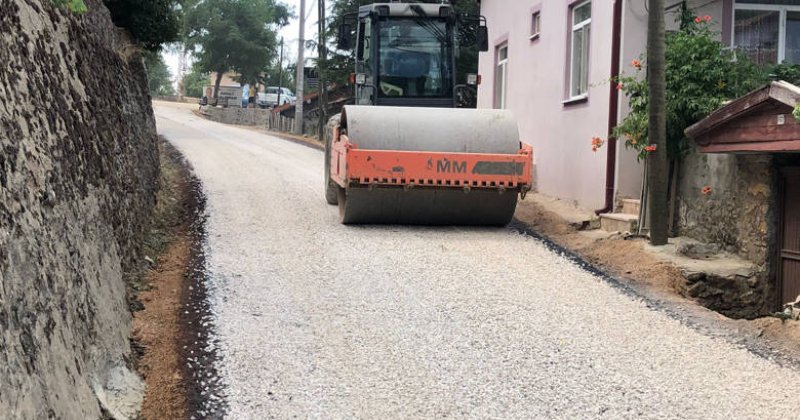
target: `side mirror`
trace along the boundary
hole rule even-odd
[[[489,51],[488,31],[488,27],[484,26],[478,26],[477,31],[476,41],[480,52],[484,52]]]
[[[352,49],[351,35],[352,31],[352,25],[344,23],[339,26],[337,38],[337,48],[341,50],[348,50],[348,51]]]

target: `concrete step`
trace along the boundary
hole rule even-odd
[[[600,219],[601,229],[611,232],[634,232],[637,230],[638,220],[638,216],[624,213],[607,213],[600,215]]]
[[[641,205],[641,201],[638,199],[622,199],[622,206],[621,213],[634,215],[638,216],[640,212]]]

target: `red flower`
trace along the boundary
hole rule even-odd
[[[707,23],[710,22],[712,20],[711,16],[707,15],[703,18]]]
[[[596,152],[599,148],[603,146],[604,142],[601,138],[597,137],[593,137],[591,141],[592,149],[593,152]]]
[[[641,62],[637,59],[635,59],[631,61],[631,66],[637,69],[641,69]]]
[[[709,186],[705,186],[701,189],[701,193],[704,195],[708,195],[711,194],[712,190],[713,189]]]
[[[702,22],[702,18],[699,16],[697,16],[694,20],[695,23],[700,23]]]
[[[656,151],[657,147],[656,145],[649,145],[643,148],[647,152],[652,152]]]
[[[624,85],[622,83],[618,83],[616,87],[617,90],[620,91],[624,88]]]

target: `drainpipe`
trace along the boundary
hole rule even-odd
[[[616,88],[616,83],[611,82],[609,90],[609,105],[608,128],[607,157],[605,192],[605,204],[603,208],[595,211],[596,214],[607,213],[613,211],[614,204],[615,180],[616,170],[617,140],[613,135],[613,130],[617,124],[618,116],[619,92]],[[612,80],[618,78],[620,70],[622,15],[623,5],[624,0],[616,0],[614,3],[613,16],[611,66],[610,77]]]

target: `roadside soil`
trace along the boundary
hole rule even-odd
[[[189,232],[192,216],[189,184],[189,171],[183,162],[179,152],[162,139],[159,146],[161,161],[162,179],[152,223],[145,241],[146,255],[152,262],[137,295],[143,309],[134,313],[133,328],[134,340],[141,353],[138,363],[138,370],[146,382],[146,390],[141,415],[142,419],[176,419],[187,418],[187,387],[179,343],[185,329],[179,312],[185,301],[185,274],[192,255],[192,238]]]
[[[643,250],[644,238],[626,238],[621,235],[615,235],[607,237],[594,236],[588,231],[577,230],[557,214],[544,208],[540,205],[531,201],[520,201],[515,217],[556,243],[578,254],[589,263],[603,268],[605,272],[614,276],[631,279],[661,291],[677,292],[684,279],[678,269],[670,264],[661,261]]]
[[[753,320],[732,319],[710,310],[681,295],[679,290],[685,280],[678,269],[671,264],[659,260],[644,249],[645,239],[620,235],[599,235],[595,232],[578,230],[557,214],[532,201],[520,201],[515,217],[523,224],[562,247],[572,252],[585,261],[629,287],[639,295],[656,302],[683,322],[747,347],[763,356],[776,359],[780,362],[800,367],[800,322],[793,320],[783,320],[776,317],[766,317]]]

